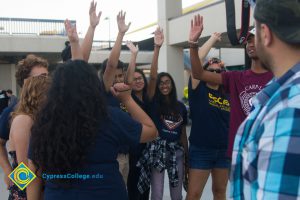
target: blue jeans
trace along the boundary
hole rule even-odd
[[[161,200],[163,199],[164,185],[164,178],[165,170],[162,172],[161,173],[154,169],[152,169],[151,174],[151,200]],[[181,150],[177,150],[179,151],[176,151],[176,158],[178,170],[178,174],[179,182],[177,186],[178,187],[173,187],[169,186],[170,190],[171,199],[174,200],[182,200],[182,194],[183,174],[183,153]]]
[[[189,150],[189,167],[192,169],[202,169],[206,170],[216,168],[229,168],[230,164],[230,159],[226,156],[227,149],[222,149],[204,148],[200,148],[193,145],[190,145]]]

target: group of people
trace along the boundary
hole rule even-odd
[[[95,69],[87,63],[90,53],[95,30],[101,18],[101,12],[96,12],[96,3],[92,2],[89,11],[90,25],[82,43],[80,45],[76,27],[66,20],[65,27],[69,40],[69,52],[64,52],[64,63],[58,65],[53,73],[49,74],[47,60],[30,54],[18,63],[16,77],[18,84],[22,89],[18,103],[0,116],[0,165],[4,172],[10,200],[69,199],[102,199],[159,200],[163,199],[165,170],[168,174],[171,199],[184,199],[182,192],[183,187],[187,190],[186,200],[200,199],[208,177],[212,175],[212,190],[214,199],[226,199],[227,181],[231,182],[231,198],[236,199],[296,199],[300,197],[299,183],[300,151],[297,147],[300,130],[298,120],[300,101],[299,79],[300,67],[300,2],[296,0],[257,0],[254,15],[257,27],[250,31],[246,41],[246,51],[251,60],[251,68],[243,71],[227,71],[220,59],[212,58],[205,62],[208,53],[215,43],[221,40],[221,33],[215,33],[199,48],[198,41],[203,30],[203,17],[197,13],[192,20],[188,40],[192,70],[188,86],[190,113],[192,123],[189,141],[186,134],[187,116],[186,106],[177,99],[175,82],[170,74],[166,72],[158,73],[158,60],[160,49],[164,43],[164,32],[159,26],[154,33],[154,48],[149,79],[136,66],[136,59],[139,51],[138,46],[130,42],[126,43],[132,55],[128,66],[119,60],[123,38],[131,25],[125,22],[126,13],[122,11],[117,14],[118,34],[109,56],[102,64],[100,76]],[[24,190],[20,190],[14,183],[9,180],[8,176],[22,161],[38,176]],[[77,174],[95,178],[80,179],[61,178],[68,174]],[[6,143],[9,139],[10,149],[6,151]],[[48,175],[55,175],[56,179],[47,179]],[[13,163],[9,162],[8,153],[11,157]]]

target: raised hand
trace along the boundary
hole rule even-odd
[[[94,29],[99,23],[102,12],[100,11],[97,16],[96,11],[97,3],[93,2],[95,1],[93,0],[90,5],[89,13],[90,19],[90,27],[91,25]]]
[[[197,42],[199,38],[200,37],[203,30],[203,16],[202,16],[198,14],[194,16],[194,20],[191,20],[191,27],[189,37],[189,41],[192,42]]]
[[[132,54],[137,54],[139,50],[139,48],[137,44],[136,46],[130,41],[126,41],[126,46],[128,47]]]
[[[130,99],[131,95],[131,87],[128,85],[124,83],[115,83],[110,89],[112,94],[116,97],[121,101],[123,102],[129,99]]]
[[[131,24],[131,22],[129,22],[126,26],[125,21],[126,12],[123,13],[123,11],[120,11],[117,16],[117,20],[119,32],[122,33],[126,33],[128,30]]]
[[[64,23],[66,32],[67,32],[67,35],[69,39],[70,43],[75,43],[79,42],[79,38],[77,33],[76,24],[74,25],[72,25],[70,21],[67,18]]]
[[[215,32],[211,35],[211,37],[212,39],[217,42],[218,40],[220,42],[222,40],[221,33]]]
[[[158,26],[154,33],[154,44],[160,47],[163,43],[164,42],[164,38],[163,29],[159,27]]]

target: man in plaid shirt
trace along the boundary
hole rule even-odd
[[[253,100],[253,106],[252,111],[240,127],[235,139],[232,163],[231,180],[231,197],[235,199],[264,199],[268,200],[281,199],[300,199],[300,0],[257,0],[254,15],[256,22],[256,26],[255,43],[258,56],[268,68],[273,73],[275,77]]]

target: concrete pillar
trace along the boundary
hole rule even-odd
[[[12,89],[11,78],[11,64],[0,64],[0,89],[4,90],[11,89]]]
[[[169,32],[169,19],[183,15],[182,14],[182,0],[157,0],[158,12],[158,25],[163,28],[165,39],[163,46],[161,47],[158,64],[159,72],[167,72],[171,74],[176,84],[178,98],[180,101],[183,96],[184,80],[184,73],[183,54],[183,50],[181,47],[169,46],[169,34],[181,34],[179,33],[173,33]]]

